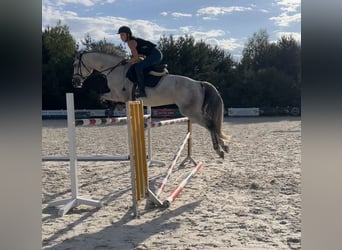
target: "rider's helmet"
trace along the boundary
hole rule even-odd
[[[127,26],[121,26],[119,29],[117,34],[124,33],[129,34],[131,37],[132,33],[131,29]]]

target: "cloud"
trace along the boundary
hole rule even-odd
[[[224,37],[227,33],[224,31],[219,29],[215,29],[209,30],[205,32],[201,31],[197,31],[196,32],[195,27],[189,26],[185,26],[180,28],[181,32],[184,34],[188,34],[194,37],[195,41],[199,41],[201,40],[213,46],[217,46],[221,48],[230,52],[234,50],[239,50],[243,48],[243,43],[238,41],[239,40],[234,38],[226,39],[220,39],[220,37]]]
[[[210,7],[202,8],[197,11],[197,16],[215,16],[219,15],[230,14],[233,12],[240,12],[249,11],[253,9],[251,7],[233,6],[231,7]]]
[[[63,6],[69,4],[77,4],[87,6],[87,7],[92,6],[96,4],[96,1],[92,0],[59,0],[55,1],[55,3],[57,6]]]
[[[225,35],[225,32],[222,30],[212,29],[214,30],[209,30],[204,32],[198,31],[196,31],[192,32],[192,34],[196,39],[196,37],[200,39],[202,38],[205,39],[215,37],[220,37]]]
[[[272,17],[269,19],[275,21],[276,25],[284,27],[290,26],[290,24],[298,22],[302,21],[301,20],[301,13],[293,14],[295,15],[290,15],[287,13],[283,13],[279,16],[275,17]]]
[[[194,37],[196,41],[197,40],[206,40],[209,38],[211,38],[223,36],[225,35],[225,32],[222,30],[218,29],[214,29],[203,32],[203,31],[196,30],[196,27],[192,26],[183,26],[178,29],[184,34],[188,34]]]
[[[174,13],[170,13],[171,16],[175,18],[190,17],[192,17],[192,14],[183,13],[177,12],[172,12]],[[170,14],[169,13],[165,11],[164,11],[159,14],[162,16],[167,16]]]
[[[210,16],[206,16],[201,19],[206,20],[210,20],[208,21],[213,20],[217,20],[219,19],[213,16],[208,17]]]
[[[278,16],[269,18],[271,19],[270,20],[274,21],[276,25],[284,27],[290,26],[293,23],[300,22],[301,20],[301,15],[300,10],[301,4],[301,0],[278,0],[276,4],[280,6],[280,10],[283,12]]]
[[[130,27],[135,35],[139,37],[144,37],[154,41],[158,41],[162,32],[172,31],[152,22],[145,20],[133,20],[121,17],[105,16],[98,16],[86,17],[80,16],[76,13],[71,11],[66,11],[57,6],[43,4],[42,9],[42,27],[43,31],[47,26],[55,26],[59,20],[64,24],[68,25],[71,34],[77,42],[79,42],[84,39],[85,35],[88,34],[95,40],[101,40],[105,38],[108,42],[112,42],[116,44],[122,43],[119,37],[116,33],[119,27],[123,25],[126,25]]]
[[[297,12],[298,10],[301,6],[301,0],[281,0],[276,3],[281,6],[281,10],[287,12]]]
[[[181,13],[177,12],[173,12],[171,15],[176,18],[185,17],[192,17],[192,14]]]
[[[51,1],[50,4],[54,3],[57,6],[63,6],[69,4],[77,4],[87,6],[87,7],[97,5],[95,4],[113,3],[117,0],[108,0],[104,1],[98,0],[58,0],[56,1]],[[48,2],[50,1],[46,1],[44,2]]]
[[[218,40],[219,46],[220,47],[231,52],[237,49],[241,49],[245,46],[242,43],[238,42],[238,40],[234,38],[229,38],[231,39],[226,39]]]

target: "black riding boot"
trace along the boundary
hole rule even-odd
[[[137,98],[142,97],[146,97],[146,95],[144,85],[144,77],[142,73],[137,72],[137,82],[138,88],[136,90],[135,94]]]

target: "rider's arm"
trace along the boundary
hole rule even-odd
[[[128,60],[129,63],[134,64],[140,62],[140,60],[138,52],[136,48],[137,44],[138,43],[134,40],[129,40],[127,43],[129,48],[130,48],[132,54],[132,58]]]

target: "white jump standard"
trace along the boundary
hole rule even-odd
[[[78,183],[77,168],[76,145],[75,137],[73,136],[75,133],[75,127],[74,125],[75,121],[75,117],[74,106],[72,105],[72,107],[68,107],[68,116],[67,120],[68,124],[69,142],[69,153],[70,165],[71,187],[71,198],[61,200],[53,201],[47,205],[50,207],[63,205],[60,209],[59,207],[58,215],[61,216],[65,215],[69,210],[77,206],[82,205],[86,205],[98,207],[102,207],[102,203],[99,201],[86,198],[80,197],[78,193]],[[72,94],[68,93],[67,96],[67,106],[74,103]]]

